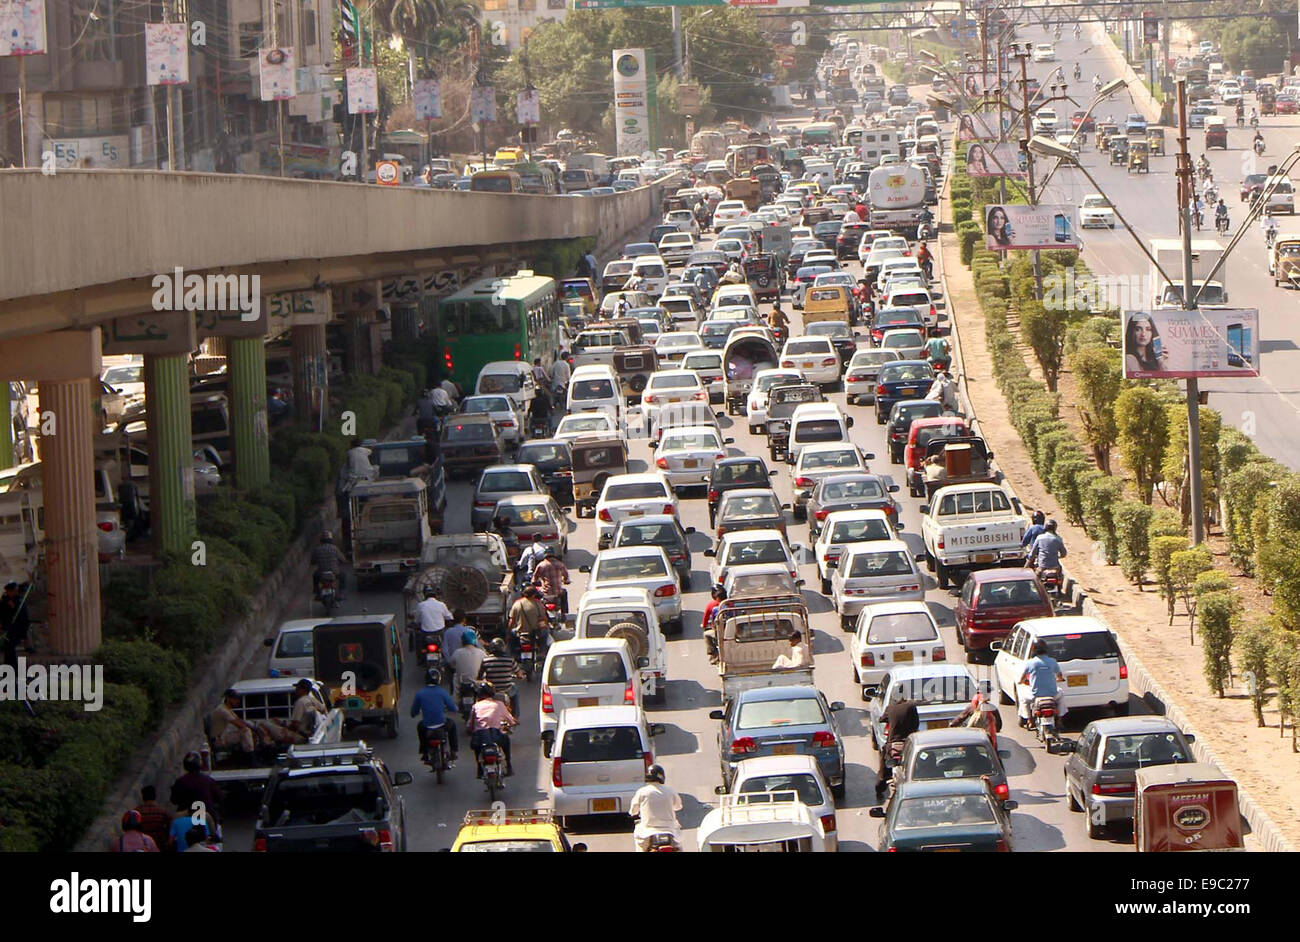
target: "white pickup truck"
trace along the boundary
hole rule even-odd
[[[940,589],[947,589],[955,571],[967,572],[980,568],[1023,564],[1025,555],[1021,540],[1030,523],[1017,501],[1001,486],[985,483],[953,485],[936,490],[929,504],[922,505],[922,536],[927,567],[935,573]]]
[[[622,587],[589,590],[583,594],[577,612],[574,638],[579,639],[596,639],[604,637],[624,638],[631,649],[634,661],[644,656],[648,662],[640,670],[643,694],[647,702],[664,703],[668,670],[667,646],[649,593],[645,588]]]

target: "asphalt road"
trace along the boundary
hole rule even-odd
[[[681,522],[698,530],[690,539],[695,567],[691,590],[684,599],[686,630],[669,642],[669,675],[666,704],[648,709],[650,722],[667,724],[667,733],[656,740],[658,760],[665,766],[669,784],[683,794],[685,808],[680,816],[688,850],[696,847],[694,830],[717,800],[714,789],[720,782],[717,724],[707,713],[720,705],[719,678],[707,659],[700,629],[701,613],[707,600],[708,576],[703,551],[710,546],[705,500],[694,498],[680,500]],[[841,851],[875,850],[879,822],[867,815],[874,802],[876,754],[868,743],[865,705],[851,676],[846,633],[842,633],[831,600],[814,591],[819,584],[814,563],[801,566],[815,636],[816,681],[828,700],[846,703],[837,720],[846,743],[847,795],[837,812]],[[1122,831],[1103,841],[1088,841],[1082,815],[1069,812],[1063,796],[1063,756],[1050,756],[1015,724],[1014,707],[1003,706],[1004,731],[998,745],[1012,754],[1006,762],[1013,798],[1021,805],[1013,815],[1015,851],[1127,851],[1130,835]],[[427,851],[450,847],[466,811],[488,806],[486,790],[474,776],[468,750],[441,787],[417,758],[414,724],[404,714],[398,740],[373,739],[373,745],[391,769],[412,771],[416,780],[402,790],[408,815],[408,849]],[[538,689],[536,682],[522,686],[522,721],[512,740],[516,775],[508,780],[504,799],[510,807],[546,807],[550,764],[542,761],[537,733]],[[592,851],[622,851],[632,849],[631,826],[627,819],[587,819],[569,837],[586,842]],[[568,565],[572,574],[571,598],[575,608],[587,578],[577,568],[595,558],[595,528],[591,520],[570,516]],[[880,458],[870,463],[875,471],[894,473],[871,406],[851,406],[846,411],[855,418],[853,441]],[[940,624],[950,660],[962,657],[952,626],[955,591],[939,591],[927,573],[927,601]],[[403,611],[399,590],[370,592],[348,599],[344,611]],[[736,438],[730,453],[767,455],[766,439],[749,434],[744,422],[723,419],[724,435]],[[468,531],[469,484],[459,482],[449,487],[448,531]],[[898,495],[905,540],[920,552],[918,501],[907,496],[905,487]],[[228,850],[245,850],[251,846],[251,815],[239,813],[227,818]],[[410,703],[422,676],[411,661],[402,697],[404,707]],[[632,471],[646,469],[650,450],[642,441],[632,445]],[[791,501],[791,474],[783,465],[774,484],[783,501]],[[807,528],[790,524],[791,541],[807,543]],[[1067,731],[1079,729],[1083,713],[1068,718]],[[1144,704],[1134,699],[1131,710],[1142,713]],[[830,396],[844,408],[843,393]]]
[[[1224,283],[1232,308],[1257,308],[1260,313],[1261,375],[1257,378],[1203,380],[1199,388],[1210,393],[1209,404],[1223,415],[1224,422],[1252,436],[1262,451],[1295,469],[1300,468],[1300,438],[1294,433],[1300,412],[1300,349],[1295,321],[1298,303],[1294,288],[1273,286],[1263,235],[1255,221],[1216,278]],[[1096,151],[1092,136],[1082,150],[1082,163],[1143,241],[1179,238],[1175,171],[1176,129],[1166,129],[1167,156],[1152,157],[1149,175],[1109,166],[1106,155]],[[1228,207],[1233,233],[1245,218],[1248,204],[1240,202],[1239,184],[1245,175],[1281,163],[1300,139],[1300,116],[1261,117],[1260,130],[1267,146],[1263,158],[1252,152],[1253,128],[1236,128],[1234,107],[1217,104],[1228,125],[1228,150],[1205,151],[1203,130],[1189,129],[1189,148],[1194,160],[1206,152],[1220,191]],[[1084,258],[1097,275],[1113,277],[1133,298],[1121,293],[1119,303],[1126,309],[1148,309],[1154,290],[1148,279],[1150,264],[1121,224],[1115,230],[1089,229],[1084,234]],[[1056,44],[1058,63],[1032,63],[1029,70],[1047,86],[1053,68],[1065,68],[1070,93],[1080,104],[1061,102],[1054,105],[1064,120],[1077,108],[1087,108],[1093,99],[1091,77],[1096,72],[1105,80],[1118,76],[1109,59],[1090,46],[1086,30],[1082,40],[1074,41],[1068,33]],[[1040,201],[1077,203],[1095,190],[1079,170],[1064,166],[1054,175]],[[1099,121],[1113,117],[1122,124],[1125,115],[1134,110],[1123,92],[1093,111]],[[1193,238],[1227,245],[1229,239],[1215,234],[1212,213],[1206,212],[1206,227]],[[1300,221],[1284,216],[1279,219],[1279,233],[1300,232]],[[1083,68],[1083,82],[1074,84],[1071,69],[1077,60]],[[1247,117],[1255,104],[1253,92],[1245,97]],[[1039,180],[1052,160],[1037,162]],[[1170,273],[1181,280],[1181,270]]]

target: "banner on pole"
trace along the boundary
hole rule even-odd
[[[440,80],[436,79],[416,79],[413,84],[413,95],[417,120],[431,120],[443,118]]]
[[[1036,206],[1013,204],[987,206],[985,212],[986,249],[997,251],[1021,249],[1075,249],[1079,247],[1074,220],[1074,208],[1067,204],[1043,204]]]
[[[996,144],[972,143],[967,147],[966,158],[967,174],[973,177],[1006,177],[1018,179],[1027,179],[1027,159],[1017,144]]]
[[[1217,308],[1186,311],[1178,308],[1162,308],[1148,311],[1131,311],[1124,314],[1123,359],[1123,376],[1130,379],[1169,378],[1235,377],[1251,378],[1259,376],[1259,310]]]
[[[486,123],[496,122],[496,99],[495,88],[491,86],[477,86],[472,86],[470,99],[471,121],[481,124]]]
[[[646,54],[644,49],[614,49],[612,55],[617,156],[639,155],[650,148],[650,114],[648,100]]]
[[[189,82],[188,50],[189,46],[188,23],[151,23],[145,25],[147,85],[181,85]]]
[[[364,114],[378,112],[377,70],[371,67],[355,67],[346,69],[347,102],[349,114]]]
[[[536,89],[524,89],[517,93],[516,111],[517,123],[521,125],[535,125],[540,123],[540,92]]]
[[[4,0],[0,5],[0,57],[46,54],[45,0]]]
[[[291,100],[297,95],[296,82],[297,73],[294,61],[294,51],[289,48],[270,48],[259,51],[259,66],[260,100],[265,101]]]

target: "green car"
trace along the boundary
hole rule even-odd
[[[908,781],[900,783],[887,808],[873,807],[869,816],[884,819],[880,825],[878,850],[884,852],[928,851],[941,852],[1010,852],[1012,827],[1009,813],[1017,807],[1016,801],[999,801],[987,780],[980,778],[944,781]]]

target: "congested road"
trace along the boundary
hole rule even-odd
[[[1300,348],[1294,339],[1295,288],[1273,286],[1264,239],[1256,220],[1226,263],[1226,273],[1216,277],[1224,283],[1231,307],[1259,309],[1262,376],[1256,379],[1202,380],[1200,389],[1210,393],[1210,405],[1222,414],[1225,422],[1251,434],[1262,451],[1294,468],[1300,468],[1300,439],[1293,433],[1300,410]],[[1130,173],[1121,167],[1111,167],[1104,153],[1097,151],[1091,136],[1081,152],[1083,164],[1143,241],[1178,238],[1175,162],[1177,129],[1166,129],[1166,155],[1152,157],[1150,174]],[[1263,173],[1269,165],[1280,164],[1300,139],[1300,116],[1262,116],[1259,126],[1267,147],[1261,158],[1251,150],[1252,128],[1237,129],[1232,106],[1216,103],[1218,111],[1228,121],[1228,150],[1205,150],[1203,130],[1189,129],[1189,148],[1194,160],[1206,153],[1229,212],[1233,233],[1246,217],[1248,204],[1240,202],[1239,185],[1246,173]],[[1149,306],[1154,288],[1147,282],[1149,263],[1120,224],[1115,230],[1090,228],[1083,233],[1085,259],[1097,275],[1114,279],[1117,303],[1132,310]],[[1099,73],[1104,82],[1119,75],[1110,58],[1102,54],[1086,31],[1078,41],[1066,34],[1056,44],[1058,63],[1031,63],[1030,73],[1049,86],[1049,75],[1058,67],[1065,69],[1071,94],[1083,109],[1092,101],[1091,76]],[[1077,203],[1095,189],[1080,172],[1063,165],[1051,180],[1040,201]],[[1095,118],[1123,120],[1133,109],[1123,92],[1094,110]],[[1215,233],[1211,214],[1207,210],[1206,225],[1193,238],[1229,242]],[[1279,234],[1300,231],[1292,216],[1279,218]],[[1075,61],[1082,65],[1083,83],[1075,83],[1068,77]],[[1256,104],[1253,93],[1245,94],[1246,115]],[[1061,102],[1058,113],[1067,116],[1076,106]]]
[[[669,641],[669,679],[665,704],[647,707],[649,722],[666,724],[667,732],[655,740],[658,759],[666,769],[669,784],[683,794],[684,808],[680,816],[688,851],[696,848],[694,829],[718,799],[713,790],[720,783],[717,724],[708,714],[720,705],[720,680],[707,659],[700,624],[710,585],[703,551],[711,546],[705,500],[684,497],[679,501],[681,523],[698,531],[689,537],[694,566],[690,592],[684,596],[685,632]],[[815,633],[816,683],[829,701],[844,701],[845,709],[836,716],[846,745],[847,795],[837,809],[840,850],[874,850],[879,822],[867,816],[874,802],[877,754],[869,743],[867,715],[857,684],[851,680],[847,633],[841,632],[832,601],[819,593],[816,565],[805,561],[800,570]],[[1084,834],[1083,815],[1068,812],[1063,791],[1064,756],[1050,756],[1015,724],[1014,707],[1004,706],[999,748],[1011,752],[1005,763],[1018,810],[1012,813],[1015,851],[1129,850],[1128,835],[1123,829],[1104,840],[1090,841]],[[399,739],[390,741],[363,733],[392,770],[412,770],[416,781],[402,789],[408,817],[408,848],[425,852],[451,846],[466,810],[488,806],[487,795],[467,750],[441,787],[416,756],[415,726],[404,714],[421,681],[421,672],[408,659]],[[512,740],[516,775],[508,780],[504,800],[510,808],[548,805],[549,763],[542,759],[538,739],[538,686],[535,682],[522,685],[522,721]],[[876,455],[871,469],[902,479],[900,466],[890,465],[882,431],[871,406],[845,406],[843,392],[828,396],[856,420],[851,437],[865,451]],[[571,600],[574,609],[588,579],[578,568],[594,560],[596,531],[590,518],[578,520],[570,510],[568,566],[572,575]],[[570,840],[585,842],[592,851],[625,851],[633,847],[629,823],[597,819],[582,823],[570,833]],[[927,573],[927,601],[940,625],[950,660],[963,660],[952,625],[956,591],[940,591]],[[736,439],[729,453],[767,456],[766,439],[749,433],[743,420],[725,417],[720,420],[725,436]],[[468,532],[469,483],[449,484],[447,532]],[[402,611],[401,593],[395,588],[351,597],[342,610]],[[915,552],[920,552],[919,500],[907,496],[905,485],[898,497],[904,538]],[[227,821],[227,847],[234,851],[251,846],[251,818],[243,813]],[[633,441],[629,471],[645,470],[651,465],[645,441]],[[782,464],[773,483],[783,502],[792,501],[791,474]],[[791,543],[808,544],[806,526],[789,524]],[[790,334],[801,333],[796,311]],[[1133,712],[1142,712],[1142,702],[1132,701]],[[1067,730],[1078,730],[1079,723],[1067,722]],[[849,270],[861,273],[855,260]]]

